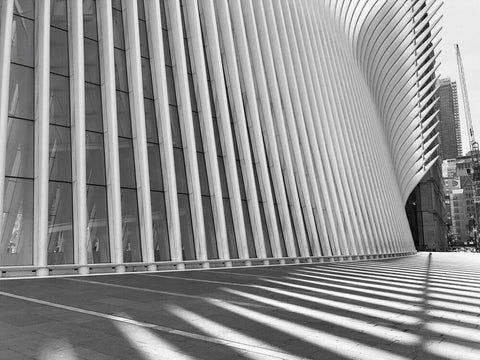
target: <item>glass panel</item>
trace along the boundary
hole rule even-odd
[[[33,180],[19,179],[5,177],[4,204],[2,217],[3,231],[0,243],[0,265],[33,265]]]
[[[150,63],[148,59],[143,58],[141,59],[142,71],[143,85],[144,97],[148,98],[153,99],[153,92],[152,79],[151,74]]]
[[[201,129],[199,117],[197,112],[192,112],[192,116],[194,128],[195,138],[196,149],[199,153],[204,151],[203,147],[203,143],[201,133]]]
[[[16,15],[13,16],[12,31],[11,56],[11,61],[17,63],[34,67],[34,22]]]
[[[220,138],[220,134],[218,126],[218,122],[216,117],[212,117],[213,126],[215,139],[215,143],[217,154],[218,156],[223,155],[221,143]]]
[[[102,110],[101,95],[101,90],[100,86],[88,83],[85,83],[85,125],[87,130],[102,132],[103,130]]]
[[[207,249],[207,255],[208,259],[218,259],[218,252],[216,240],[214,224],[213,215],[210,197],[206,196],[202,196],[203,212],[204,217],[205,233]]]
[[[278,208],[278,204],[276,203],[274,204],[276,216],[278,227],[279,236],[282,253],[282,256],[286,257],[287,256],[287,252],[284,238],[283,233],[283,226],[286,226],[286,224],[282,223],[280,219]]]
[[[122,10],[121,1],[122,0],[112,0],[112,7],[115,9]]]
[[[228,239],[228,243],[230,258],[235,259],[239,258],[236,242],[235,232],[233,220],[231,208],[230,201],[229,199],[223,199],[225,217],[227,232]]]
[[[87,263],[106,263],[110,262],[110,250],[108,226],[108,217],[106,187],[89,185],[87,188],[87,217],[88,221],[87,228]]]
[[[67,181],[71,182],[72,177],[71,174],[71,139],[70,128],[61,127],[61,126],[50,125],[49,148],[49,158],[50,180],[63,181]]]
[[[162,191],[163,189],[163,184],[161,163],[160,156],[159,148],[158,144],[147,143],[148,147],[148,156],[149,166],[150,184],[151,190],[155,190]]]
[[[122,203],[122,237],[124,262],[136,262],[142,260],[141,253],[141,247],[139,229],[137,195],[136,190],[126,189],[121,189]]]
[[[240,195],[242,200],[246,200],[247,199],[245,189],[243,177],[242,172],[241,165],[239,160],[237,160],[236,163],[238,180],[239,184],[240,191]]]
[[[104,143],[103,134],[86,131],[86,171],[87,183],[90,184],[105,185],[105,164]]]
[[[243,199],[242,204],[243,211],[245,226],[245,231],[247,239],[247,243],[249,255],[250,258],[257,258],[254,242],[253,234],[251,224],[250,217],[248,209],[247,201]]]
[[[117,91],[116,94],[117,109],[117,113],[118,135],[120,136],[127,137],[131,138],[132,136],[130,116],[129,97],[128,93]]]
[[[68,60],[68,39],[67,32],[53,27],[50,30],[50,71],[58,74],[67,76],[69,75]]]
[[[206,167],[205,156],[203,153],[197,153],[197,157],[198,167],[200,182],[201,190],[201,194],[205,196],[209,196],[210,194],[209,190],[209,186]]]
[[[163,43],[164,47],[165,65],[171,67],[172,65],[171,58],[171,54],[169,44],[168,32],[167,30],[163,30],[162,35]],[[164,26],[165,29],[166,25],[166,23]]]
[[[8,111],[9,115],[22,118],[30,119],[34,120],[34,70],[27,67],[14,64],[11,64],[10,71],[9,98],[9,107]]]
[[[14,13],[18,14],[25,17],[32,19],[34,19],[34,8],[35,8],[34,4],[34,0],[15,0],[14,3]]]
[[[127,71],[126,64],[125,51],[116,49],[114,49],[115,74],[116,89],[123,91],[128,92],[128,86]]]
[[[70,183],[61,183],[49,181],[49,203],[48,226],[48,264],[71,264],[74,262],[73,255],[74,250],[73,233],[72,202],[72,188]]]
[[[170,66],[166,66],[166,70],[167,86],[168,92],[169,104],[173,105],[177,105],[176,99],[174,81],[174,77],[172,68]]]
[[[85,38],[84,41],[84,53],[85,75],[85,81],[92,82],[90,83],[100,84],[100,76],[99,57],[98,42],[96,41]]]
[[[180,218],[181,235],[182,247],[182,254],[184,260],[195,260],[195,251],[193,233],[191,218],[190,208],[188,195],[182,194],[178,194],[178,203]]]
[[[225,199],[225,197],[229,197],[226,174],[224,165],[224,161],[222,156],[217,156],[219,170],[221,186],[222,190],[222,195]]]
[[[145,116],[147,135],[147,141],[150,142],[159,143],[158,136],[156,120],[155,113],[155,105],[153,100],[148,99],[144,99]]]
[[[160,4],[161,15],[162,29],[167,30],[167,26],[166,13],[165,8],[164,1],[161,1]]]
[[[34,178],[34,122],[25,120],[8,118],[7,145],[6,152],[5,175],[8,176]]]
[[[145,16],[144,1],[142,0],[137,0],[137,6],[138,4],[137,10],[138,8],[138,13],[139,19],[145,20]]]
[[[153,239],[155,255],[155,261],[166,261],[171,260],[170,254],[170,250],[168,232],[168,227],[164,194],[163,192],[152,191],[151,194],[152,219],[153,223]]]
[[[66,0],[51,0],[51,25],[54,26],[67,30],[68,29],[67,20],[67,4]]]
[[[84,19],[83,17],[84,32],[84,36],[93,39],[97,40],[98,38],[97,32],[96,7],[96,0],[83,0],[83,11]]]
[[[119,149],[120,171],[120,179],[121,187],[136,188],[135,171],[134,162],[133,143],[132,139],[119,138]]]
[[[193,77],[192,75],[188,75],[189,88],[190,96],[192,111],[197,111],[197,106],[195,90],[193,79]]]
[[[176,106],[170,106],[169,105],[172,136],[172,143],[174,147],[183,147],[182,142],[180,126],[179,120],[178,113]]]
[[[266,255],[267,257],[271,257],[273,256],[269,236],[266,220],[265,211],[263,204],[264,203],[259,202],[259,204],[261,219],[263,233],[265,246],[266,251]]]
[[[175,171],[176,175],[177,192],[179,193],[188,194],[186,174],[185,169],[183,153],[183,150],[178,148],[174,148]]]
[[[149,59],[148,41],[147,35],[146,22],[144,21],[139,21],[140,44],[141,56]],[[140,0],[138,3],[140,4]]]
[[[125,48],[124,34],[123,27],[123,23],[122,12],[118,10],[114,9],[113,9],[112,13],[113,23],[113,31],[114,43],[114,47],[124,50]]]
[[[54,74],[50,74],[50,123],[58,124],[61,125],[70,126],[70,120],[69,83],[69,79],[63,76],[56,75]]]

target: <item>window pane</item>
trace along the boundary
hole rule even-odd
[[[34,19],[34,8],[35,8],[34,4],[34,0],[18,0],[14,1],[14,13],[18,14],[22,16],[27,17],[31,19]]]
[[[216,147],[217,155],[221,155],[223,154],[222,149],[220,138],[220,135],[217,122],[217,118],[213,117],[212,117],[215,140],[215,143]]]
[[[114,49],[115,74],[116,88],[123,91],[128,91],[128,85],[127,72],[125,55],[125,51],[116,49]]]
[[[63,76],[56,75],[54,74],[50,74],[50,123],[58,124],[61,125],[70,126],[70,116],[69,87],[69,79]]]
[[[179,120],[178,113],[176,106],[169,106],[170,112],[171,129],[172,133],[172,143],[174,147],[182,147],[182,140],[181,135],[180,124]]]
[[[0,243],[0,265],[33,265],[33,180],[19,179],[5,177],[4,202],[3,213],[2,215],[3,231]]]
[[[124,50],[125,49],[125,45],[123,27],[123,23],[122,12],[118,10],[114,9],[113,9],[112,13],[113,21],[113,31],[114,43],[114,47]]]
[[[259,204],[261,219],[263,233],[265,246],[266,252],[266,256],[268,257],[273,257],[270,241],[267,225],[266,221],[265,210],[262,202],[259,202]]]
[[[97,40],[97,35],[96,4],[96,0],[83,0],[83,11],[84,19],[83,17],[84,24],[83,22],[84,28],[84,36],[93,39]]]
[[[68,29],[67,22],[67,4],[66,0],[51,0],[51,25],[67,30]]]
[[[143,58],[141,59],[142,71],[143,85],[144,97],[148,98],[153,99],[153,91],[151,74],[150,63],[148,59]]]
[[[86,169],[87,183],[90,184],[105,185],[105,176],[104,145],[103,134],[86,131]]]
[[[9,104],[9,115],[34,120],[34,70],[24,66],[17,65],[12,63],[10,69]]]
[[[137,0],[138,9],[138,13],[139,19],[145,20],[145,16],[144,1],[142,0]]]
[[[26,19],[16,15],[13,16],[12,33],[11,56],[11,61],[17,63],[34,67],[34,23],[32,20]]]
[[[122,10],[121,1],[122,0],[112,0],[112,7],[115,9]]]
[[[88,263],[106,263],[110,262],[110,249],[109,242],[107,200],[106,191],[106,187],[88,185],[87,188],[87,217],[88,221],[87,228],[87,259]]]
[[[139,21],[140,44],[141,54],[141,56],[147,58],[149,57],[148,44],[147,33],[146,26],[146,22],[144,21]],[[140,4],[140,0],[138,3]]]
[[[170,254],[170,250],[168,232],[168,226],[166,212],[164,193],[160,192],[152,191],[151,194],[152,219],[153,223],[153,239],[155,254],[155,261],[164,261],[171,260]]]
[[[100,84],[100,76],[99,57],[98,42],[85,38],[84,41],[84,52],[85,74],[85,81],[91,82],[96,84]]]
[[[126,189],[121,189],[122,215],[122,226],[123,252],[124,262],[136,262],[142,260],[138,218],[138,207],[136,190]]]
[[[174,148],[175,171],[176,175],[177,192],[179,193],[188,194],[186,175],[185,168],[183,153],[183,149]]]
[[[275,206],[275,210],[278,227],[280,242],[282,252],[282,256],[286,257],[287,256],[287,252],[284,238],[283,233],[283,227],[287,225],[283,223],[282,223],[280,219],[278,208],[278,204],[276,203],[273,205]]]
[[[224,161],[222,156],[218,156],[217,159],[218,159],[218,163],[220,178],[221,185],[222,191],[222,195],[225,199],[225,197],[229,197],[226,174],[224,165]]]
[[[190,96],[192,111],[197,111],[197,106],[195,90],[193,79],[193,76],[191,75],[188,76],[189,88]]]
[[[239,258],[238,253],[238,249],[237,249],[235,233],[233,220],[231,208],[230,201],[229,199],[223,199],[225,217],[227,232],[228,239],[228,243],[230,258],[234,259]]]
[[[195,260],[195,251],[193,233],[191,218],[190,208],[188,195],[182,194],[178,194],[178,203],[180,218],[181,235],[182,247],[182,254],[184,260]]]
[[[48,226],[48,264],[71,264],[74,262],[73,257],[74,248],[73,237],[72,200],[72,188],[70,183],[62,183],[49,181],[49,203]]]
[[[87,83],[85,83],[85,125],[87,130],[102,132],[103,130],[102,110],[101,95],[101,90],[100,86]]]
[[[166,70],[167,86],[168,92],[169,104],[174,105],[176,105],[176,99],[174,81],[174,77],[172,68],[170,66],[166,66]]]
[[[243,213],[245,225],[245,230],[247,239],[247,243],[249,255],[250,258],[254,258],[257,257],[255,248],[253,235],[248,207],[247,202],[248,201],[244,200],[242,202]]]
[[[68,128],[52,125],[50,125],[49,148],[49,158],[50,180],[63,181],[71,181],[71,138],[70,129]]]
[[[215,231],[211,201],[210,197],[206,196],[202,196],[203,211],[206,242],[207,248],[207,255],[208,259],[218,259],[218,252],[216,240]]]
[[[159,143],[158,136],[156,120],[155,113],[155,108],[154,101],[149,99],[144,99],[145,116],[147,135],[147,141],[150,142]]]
[[[50,30],[50,71],[58,74],[67,76],[69,75],[68,60],[68,39],[67,32],[53,27]]]
[[[121,187],[136,188],[135,173],[134,162],[133,143],[131,139],[119,138],[119,148],[120,170],[120,179]]]
[[[26,120],[8,118],[7,146],[6,153],[5,175],[8,176],[34,178],[34,122]]]
[[[196,149],[199,153],[204,151],[203,147],[203,143],[201,135],[201,130],[199,117],[197,112],[192,112],[193,123],[194,127],[195,139]]]
[[[197,153],[197,158],[199,174],[201,190],[201,194],[205,196],[209,196],[210,194],[209,190],[209,186],[206,167],[205,156],[203,153]]]
[[[132,138],[132,135],[130,117],[129,97],[127,93],[117,91],[116,94],[117,109],[117,113],[118,135],[120,136]]]
[[[172,66],[171,58],[171,54],[170,50],[169,45],[168,31],[163,29],[162,36],[164,48],[165,64],[168,66]],[[166,23],[165,23],[163,24],[162,24],[164,28],[166,27]]]
[[[151,190],[155,190],[162,191],[163,189],[163,184],[161,163],[160,156],[159,148],[158,144],[148,143],[148,156],[149,166],[150,184]]]

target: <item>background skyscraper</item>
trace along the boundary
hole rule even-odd
[[[450,80],[450,78],[439,79],[438,98],[439,96],[439,120],[440,122],[438,127],[440,134],[440,155],[443,159],[456,158],[462,155],[462,147],[459,116],[456,82]]]

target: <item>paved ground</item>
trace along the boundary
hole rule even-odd
[[[409,258],[349,263],[315,264],[157,273],[12,280],[0,280],[0,359],[39,359],[43,360],[72,359],[301,359],[480,359],[480,254],[456,253],[423,253]]]

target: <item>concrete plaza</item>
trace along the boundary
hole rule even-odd
[[[371,261],[232,268],[169,272],[0,280],[0,359],[39,359],[43,360],[72,359],[323,359],[480,359],[480,254],[462,253],[421,253],[407,258]]]

